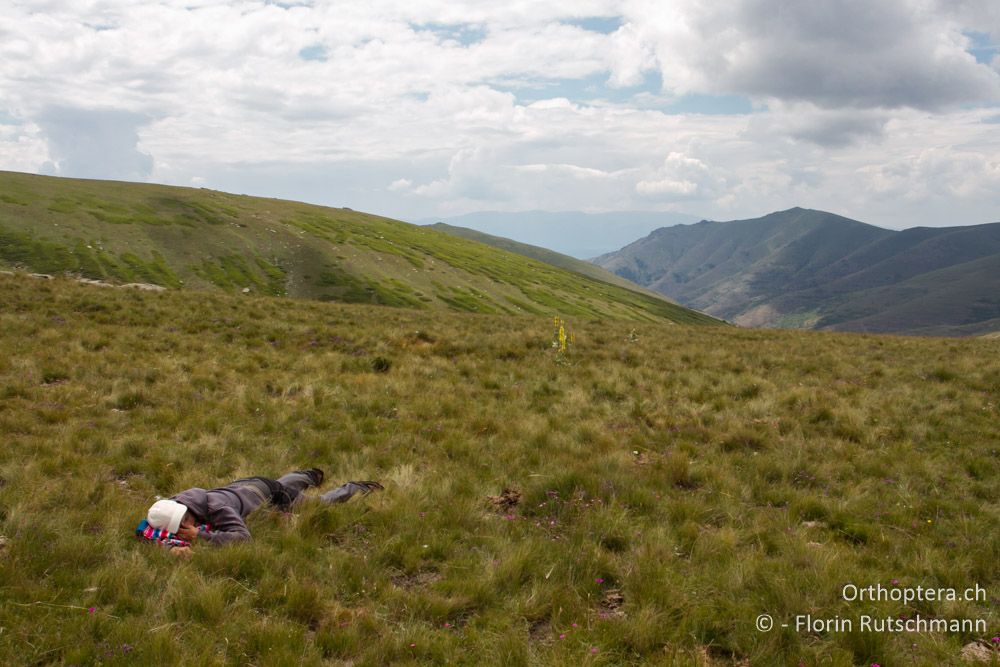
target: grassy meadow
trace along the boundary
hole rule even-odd
[[[564,312],[511,316],[328,303],[216,292],[140,292],[0,273],[0,664],[333,665],[442,664],[487,665],[958,665],[963,644],[999,635],[1000,339],[923,339],[596,320]],[[337,507],[308,505],[290,516],[267,508],[249,518],[253,542],[217,549],[200,545],[186,562],[131,535],[155,496],[314,465],[325,468],[329,485],[357,478],[383,481],[386,491]],[[787,623],[794,615],[857,617],[861,613],[986,619],[988,633],[872,634],[755,629],[761,612]],[[986,587],[987,602],[849,603],[840,598],[843,584],[893,586]],[[554,314],[566,318],[568,350],[554,349]]]

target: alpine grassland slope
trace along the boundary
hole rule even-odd
[[[453,236],[464,238],[512,252],[599,280],[631,289],[640,289],[647,291],[638,285],[592,263],[541,247],[482,232],[468,228],[455,226],[439,222],[427,226],[431,228]]]
[[[419,226],[355,211],[197,189],[145,184],[59,178],[0,172],[0,265],[51,274],[63,273],[116,282],[146,282],[168,287],[278,295],[334,301],[505,314],[546,314],[554,310],[582,317],[719,324],[714,318],[683,308],[641,288],[613,284],[495,248]]]
[[[551,316],[495,316],[176,290],[148,293],[3,274],[0,288],[0,664],[321,665],[457,664],[478,665],[953,665],[969,642],[988,641],[998,634],[1000,340],[920,338],[591,321],[562,312],[565,350]],[[131,536],[155,496],[314,465],[326,469],[328,486],[355,478],[383,481],[387,490],[335,507],[306,504],[291,515],[264,508],[248,519],[254,540],[222,549],[198,545],[187,562]],[[844,601],[845,586],[986,588],[985,599],[966,601]],[[967,619],[973,624],[946,632],[863,632],[857,623],[862,616]],[[854,631],[796,629],[796,614],[851,620]],[[765,612],[775,619],[774,630],[759,632],[755,620]]]

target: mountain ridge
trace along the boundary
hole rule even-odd
[[[472,240],[515,253],[562,268],[629,289],[654,295],[658,298],[665,298],[661,295],[606,270],[593,263],[541,247],[519,242],[514,240],[481,232],[468,228],[455,226],[444,223],[436,223],[427,227],[452,235]]]
[[[660,229],[618,251],[594,259],[598,265],[687,305],[745,326],[788,326],[835,330],[966,335],[982,333],[978,324],[1000,316],[1000,306],[976,280],[1000,289],[1000,270],[992,276],[989,268],[1000,263],[1000,222],[941,228],[917,227],[899,231],[885,229],[830,213],[796,207],[749,220],[709,221]],[[932,284],[933,272],[945,271],[949,288],[946,294]],[[920,299],[932,294],[938,309],[921,308]]]
[[[595,213],[572,211],[550,211],[535,210],[514,212],[492,211],[480,211],[449,217],[439,217],[414,220],[417,224],[428,225],[440,222],[548,249],[579,259],[590,259],[620,247],[630,241],[655,229],[670,225],[697,221],[697,217],[682,213],[645,211],[626,211]]]

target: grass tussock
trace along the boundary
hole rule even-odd
[[[800,612],[822,617],[874,614],[982,618],[997,635],[998,483],[1000,388],[1000,343],[590,322],[561,313],[571,345],[562,349],[550,315],[515,318],[201,294],[125,292],[0,274],[0,615],[2,664],[683,664],[953,664],[972,635],[757,632],[753,620],[765,611],[784,623]],[[249,519],[254,541],[216,551],[202,546],[188,563],[132,539],[131,532],[154,497],[252,474],[276,475],[311,464],[325,468],[329,479],[375,478],[387,491],[335,509],[307,505],[292,516],[265,509]],[[893,580],[908,586],[989,587],[987,602],[847,603],[839,596],[844,583],[891,585]]]

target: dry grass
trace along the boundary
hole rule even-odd
[[[756,616],[913,614],[983,618],[997,632],[998,482],[1000,387],[1000,340],[921,339],[566,320],[575,343],[557,364],[550,317],[514,318],[185,293],[146,294],[0,275],[0,582],[0,662],[7,664],[664,664],[952,664],[972,636],[756,632]],[[132,539],[131,532],[153,497],[251,474],[276,475],[308,464],[324,467],[331,482],[357,477],[383,480],[386,492],[337,508],[307,507],[291,519],[267,509],[250,518],[254,542],[217,550],[202,547],[187,564]],[[893,578],[909,586],[989,586],[990,602],[851,605],[838,597],[843,583],[889,585]],[[507,490],[516,503],[490,503]]]

